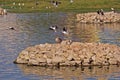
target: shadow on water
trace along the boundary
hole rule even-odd
[[[57,35],[58,36],[62,37],[62,39],[70,39],[74,41],[85,42],[96,42],[109,43],[114,44],[120,46],[120,25],[119,23],[113,24],[84,24],[76,23],[75,18],[76,18],[74,14],[60,13],[34,13],[16,14],[10,13],[6,16],[0,16],[0,65],[0,80],[39,80],[39,78],[41,78],[40,80],[42,80],[49,77],[52,80],[56,79],[59,80],[83,80],[107,80],[107,79],[111,80],[120,79],[120,72],[119,67],[109,67],[109,69],[105,68],[103,68],[93,67],[93,69],[83,68],[65,68],[63,67],[59,69],[44,68],[38,67],[34,67],[23,65],[19,65],[13,64],[13,62],[16,58],[19,53],[24,49],[29,46],[32,46],[37,44],[50,43],[55,43],[54,39]],[[61,31],[63,27],[67,27],[67,28],[69,32],[69,36],[64,36],[61,32]],[[49,30],[50,25],[57,25],[59,29],[58,28],[58,32],[54,32]],[[13,27],[16,29],[14,30],[10,30],[9,27]],[[38,75],[39,77],[38,78],[34,75]]]

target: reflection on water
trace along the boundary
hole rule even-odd
[[[41,79],[44,78],[48,78],[52,80],[99,80],[108,80],[106,79],[113,80],[119,80],[120,78],[120,72],[119,67],[110,67],[109,69],[105,68],[101,68],[95,67],[91,70],[86,68],[84,70],[80,68],[65,68],[63,67],[59,69],[55,69],[35,67],[20,65],[13,64],[13,62],[19,53],[24,49],[29,46],[39,44],[46,43],[52,43],[56,42],[54,40],[56,36],[60,36],[63,39],[70,39],[74,41],[85,42],[98,42],[115,44],[120,46],[120,24],[84,24],[76,23],[74,14],[60,13],[33,13],[19,14],[15,14],[11,13],[13,14],[9,14],[6,16],[0,16],[0,65],[0,80],[49,80],[47,79]],[[67,27],[70,34],[68,36],[64,36],[61,32],[61,31],[63,27]],[[58,28],[58,32],[54,32],[49,30],[50,25],[57,25],[59,29]],[[13,27],[16,29],[14,30],[10,30],[9,27]]]
[[[107,43],[111,43],[115,44],[120,45],[120,24],[83,24],[77,23],[74,29],[73,28],[73,32],[72,32],[74,37],[79,40],[83,42],[100,42]]]
[[[86,80],[84,79],[88,80],[86,79],[90,80],[88,79],[93,80],[107,80],[111,78],[118,79],[120,79],[120,67],[115,66],[111,66],[97,67],[90,67],[92,68],[86,67],[82,67],[84,68],[78,67],[62,67],[58,68],[54,67],[50,68],[51,67],[45,67],[47,68],[43,67],[31,66],[23,65],[19,64],[18,66],[24,73],[24,74],[28,75],[33,74],[40,76],[43,76],[41,77],[42,79],[42,80],[46,79],[53,80],[60,79],[65,80],[63,79],[68,80]]]

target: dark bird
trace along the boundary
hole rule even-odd
[[[97,13],[98,14],[100,15],[100,10],[98,10]]]
[[[104,15],[104,12],[102,8],[100,11],[101,15]]]

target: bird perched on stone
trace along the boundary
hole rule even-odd
[[[61,43],[62,41],[62,39],[60,37],[56,37],[55,39],[56,43]]]
[[[102,8],[100,11],[101,15],[104,15],[104,12]]]
[[[100,10],[97,10],[97,14],[101,15],[100,14]]]
[[[115,13],[115,9],[113,8],[111,8],[112,12]]]

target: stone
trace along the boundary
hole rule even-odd
[[[53,63],[60,63],[65,61],[65,59],[63,57],[55,56],[52,60]]]

